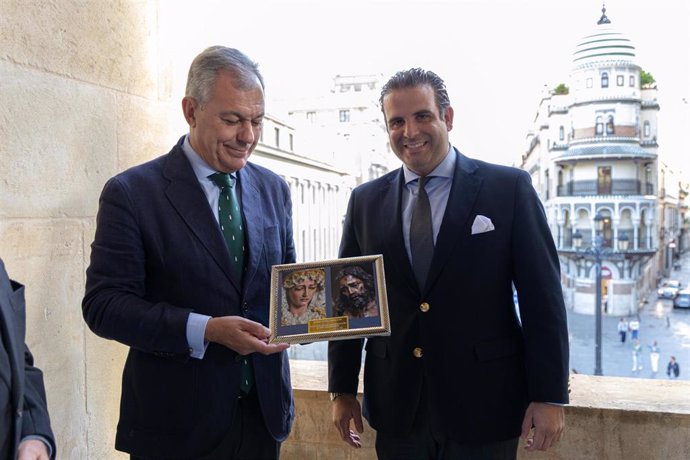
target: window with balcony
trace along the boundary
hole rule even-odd
[[[350,111],[348,110],[340,110],[339,113],[339,121],[342,123],[346,123],[350,121]]]
[[[562,126],[560,126],[559,129],[559,141],[563,141],[565,137],[564,131],[564,127]]]
[[[280,129],[278,128],[274,128],[275,142],[275,147],[278,148],[280,147]]]
[[[609,115],[607,119],[606,128],[606,133],[607,135],[611,135],[615,133],[614,120],[613,115]]]
[[[631,87],[635,87],[636,85],[636,80],[634,75],[630,75],[632,76],[629,76],[629,86]]]
[[[597,181],[597,193],[600,195],[611,195],[612,185],[611,166],[598,166]]]
[[[618,75],[616,79],[617,83],[617,86],[621,87],[624,86],[624,76],[622,75]]]
[[[603,72],[601,75],[601,88],[608,88],[609,84],[609,76],[607,72]]]
[[[645,138],[649,138],[651,134],[651,126],[649,121],[645,121],[643,125],[643,135]]]
[[[596,118],[595,127],[595,131],[596,135],[602,135],[603,133],[603,121],[602,116],[597,116]]]

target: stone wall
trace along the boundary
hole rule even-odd
[[[80,307],[94,226],[98,197],[106,180],[117,172],[167,151],[181,133],[182,120],[178,98],[172,99],[166,60],[158,52],[158,1],[0,0],[0,140],[0,253],[11,276],[27,286],[27,340],[38,366],[44,370],[50,410],[61,458],[118,458],[112,450],[119,398],[121,370],[126,347],[95,337],[83,323]]]
[[[566,431],[560,443],[548,452],[518,452],[518,460],[586,460],[599,459],[616,460],[649,459],[682,460],[690,458],[690,400],[687,396],[690,391],[690,382],[675,381],[571,375],[571,404],[566,407]],[[327,375],[326,364],[321,362],[292,360],[291,365],[296,408],[296,419],[291,435],[283,445],[281,456],[282,460],[375,460],[374,432],[366,423],[361,449],[353,449],[341,441],[331,421],[330,401],[324,385]]]

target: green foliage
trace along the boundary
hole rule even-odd
[[[568,86],[563,83],[558,84],[553,92],[557,95],[565,95],[569,94],[569,90]]]
[[[642,88],[649,87],[654,87],[656,86],[656,82],[652,74],[647,72],[641,69],[640,74],[640,84]]]

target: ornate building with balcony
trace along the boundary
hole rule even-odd
[[[645,85],[641,78],[644,73],[636,61],[635,48],[627,37],[614,29],[604,10],[593,32],[582,38],[575,48],[568,86],[561,84],[554,90],[545,90],[535,118],[535,128],[527,135],[528,147],[520,166],[531,174],[534,185],[543,201],[560,257],[564,292],[568,306],[579,313],[595,312],[596,262],[574,244],[578,240],[582,249],[601,244],[601,290],[604,313],[614,315],[635,314],[643,295],[656,284],[658,274],[653,260],[658,247],[657,218],[657,116],[659,109],[655,86]],[[594,224],[597,214],[603,222],[599,231]]]

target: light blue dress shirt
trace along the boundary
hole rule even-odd
[[[433,171],[428,174],[429,179],[425,187],[430,203],[432,219],[433,239],[435,245],[445,212],[452,184],[455,169],[456,155],[451,145],[444,159]],[[410,243],[410,230],[412,214],[417,198],[418,191],[419,175],[411,171],[407,166],[403,165],[403,170],[405,182],[402,193],[402,223],[404,240],[408,258],[412,262]]]
[[[210,167],[192,147],[189,141],[189,136],[186,136],[182,146],[182,150],[189,161],[209,204],[216,221],[218,221],[218,213],[217,213],[220,190],[209,176],[218,172]],[[208,343],[204,341],[205,328],[211,316],[191,312],[189,316],[186,331],[186,335],[189,347],[191,351],[190,357],[199,359],[203,359]],[[242,201],[238,193],[238,201]],[[235,173],[230,174],[235,177]]]

